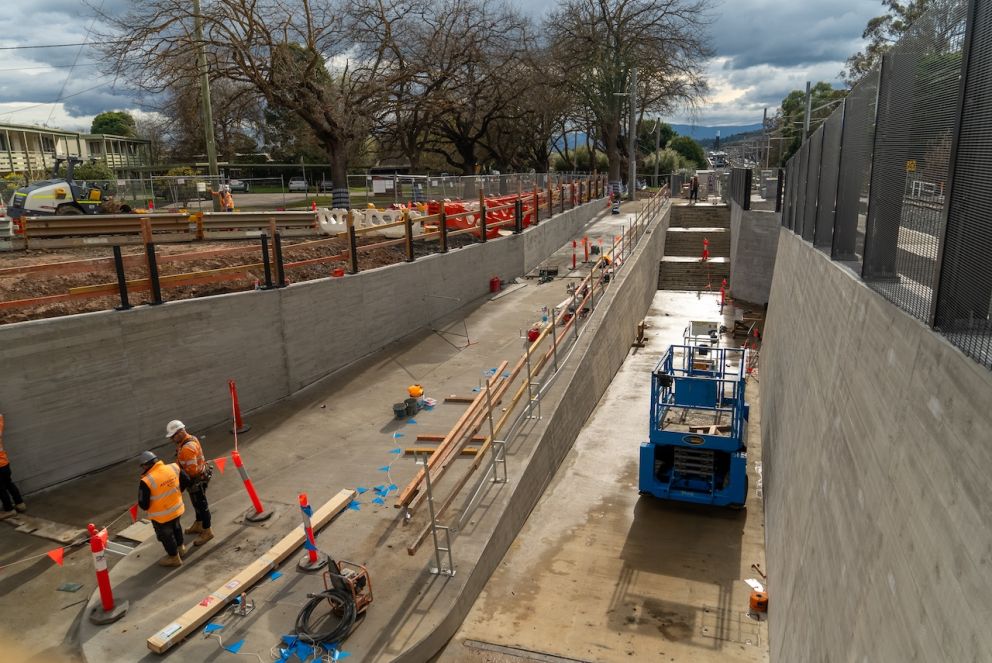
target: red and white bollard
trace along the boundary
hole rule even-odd
[[[234,421],[234,426],[231,433],[243,434],[249,431],[251,426],[243,421],[238,397],[236,384],[234,380],[229,380],[229,388],[231,396]]]
[[[248,511],[245,516],[245,520],[249,522],[259,522],[264,521],[272,516],[272,512],[264,509],[238,451],[232,451],[232,459],[243,481],[255,512]]]
[[[709,258],[709,243],[708,239],[704,238],[703,241],[702,262],[707,262]]]
[[[311,511],[306,493],[302,493],[298,495],[303,519],[304,528],[309,546],[307,546],[307,555],[300,559],[298,566],[301,570],[308,571],[316,571],[326,566],[328,562],[326,556],[318,553],[316,547],[311,521]]]
[[[109,624],[117,621],[125,615],[128,609],[128,602],[125,601],[115,604],[114,598],[110,582],[106,554],[106,529],[98,532],[94,524],[90,523],[88,529],[99,591],[101,604],[93,607],[89,614],[89,618],[92,623],[99,625]]]

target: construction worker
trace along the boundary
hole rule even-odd
[[[197,519],[192,526],[185,530],[185,534],[199,534],[192,544],[199,547],[214,538],[211,528],[211,516],[205,491],[212,476],[212,469],[206,462],[199,440],[187,432],[182,421],[174,420],[167,423],[166,436],[176,444],[176,461],[189,477],[190,481],[188,492]]]
[[[165,549],[166,556],[159,560],[158,565],[166,567],[180,567],[186,552],[180,519],[185,509],[182,497],[182,490],[188,488],[190,481],[188,475],[176,464],[164,464],[152,451],[145,451],[139,457],[142,473],[139,488],[138,506],[147,512],[148,516],[152,521],[156,536]]]
[[[0,520],[8,518],[27,509],[17,488],[13,482],[8,457],[3,446],[4,417],[0,414],[0,500],[2,500],[2,511],[0,511]]]
[[[229,185],[222,186],[221,199],[222,208],[227,212],[234,212],[234,199]]]

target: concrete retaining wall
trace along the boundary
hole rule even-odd
[[[669,217],[667,213],[656,221],[610,289],[599,303],[586,331],[577,342],[571,362],[563,366],[555,384],[542,399],[544,413],[552,413],[539,423],[543,430],[529,458],[513,461],[526,463],[520,479],[511,478],[515,487],[505,504],[501,502],[499,521],[445,618],[431,634],[402,653],[394,660],[411,663],[429,660],[455,633],[535,506],[574,442],[579,432],[628,354],[636,332],[636,325],[644,318],[657,291],[657,269],[664,252]],[[469,545],[459,541],[458,548]]]
[[[992,585],[992,533],[987,524],[992,508],[989,473],[992,466],[992,375],[928,328],[866,287],[854,274],[785,230],[781,232],[761,361],[761,413],[772,661],[992,661],[992,637],[987,618]]]
[[[746,211],[735,203],[731,201],[731,222],[730,275],[729,283],[732,297],[756,304],[764,304],[768,302],[775,265],[779,230],[781,226],[781,216],[773,211],[757,210]]]
[[[15,477],[22,491],[35,491],[132,457],[146,448],[164,444],[164,423],[178,417],[197,431],[222,423],[231,416],[226,380],[237,379],[242,408],[248,410],[273,403],[488,293],[490,276],[512,279],[522,275],[575,235],[602,209],[603,201],[595,201],[540,223],[522,234],[345,277],[300,283],[281,290],[238,293],[136,308],[126,312],[108,311],[0,326],[0,412],[7,416],[5,440]]]

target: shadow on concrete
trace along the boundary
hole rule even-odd
[[[609,613],[609,624],[616,629],[636,627],[645,632],[658,633],[667,640],[718,650],[732,639],[734,612],[731,604],[733,585],[739,579],[746,511],[660,500],[650,496],[641,496],[635,505],[633,519],[620,555],[623,567],[618,578]],[[715,588],[717,598],[714,605],[701,605],[699,601],[682,603],[669,597],[643,595],[638,578],[639,574],[679,578]],[[705,624],[709,627],[706,637],[701,638],[696,626]],[[682,534],[678,537],[665,537],[665,531]]]

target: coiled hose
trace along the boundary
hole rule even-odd
[[[316,594],[309,594],[310,599],[302,609],[297,618],[295,624],[295,631],[301,639],[312,644],[328,642],[339,642],[346,638],[351,631],[357,618],[355,602],[351,593],[342,589],[332,588]],[[338,621],[325,630],[319,632],[311,622],[314,611],[325,600],[331,605],[328,615],[321,617],[333,623],[336,617]]]

